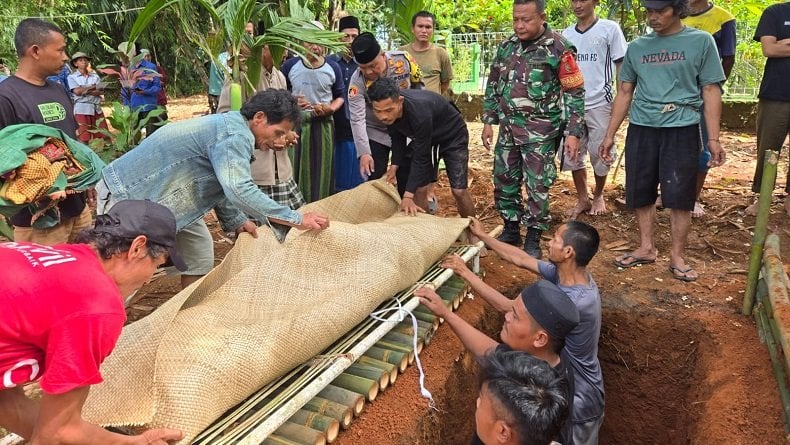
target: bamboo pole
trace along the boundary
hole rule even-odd
[[[287,421],[274,431],[274,435],[281,437],[301,445],[326,445],[326,436],[323,432],[301,425],[288,421]]]
[[[742,309],[743,315],[750,315],[753,307],[757,281],[759,276],[760,269],[760,265],[762,261],[764,244],[767,232],[767,228],[773,191],[775,185],[778,159],[778,151],[769,149],[766,153],[758,205],[758,209],[754,231],[745,292]]]
[[[368,366],[374,367],[380,369],[384,372],[389,375],[389,384],[392,385],[396,382],[399,374],[398,368],[393,364],[365,356],[361,356],[357,363]]]
[[[353,413],[351,408],[333,401],[319,397],[314,397],[304,405],[303,409],[334,418],[334,419],[338,420],[339,424],[342,429],[347,429],[350,425],[353,418]]]
[[[378,381],[343,373],[342,373],[332,381],[333,385],[340,387],[365,396],[366,400],[370,402],[375,400],[379,392],[379,386]]]
[[[790,323],[790,300],[788,296],[788,285],[780,252],[779,237],[775,234],[771,234],[766,237],[764,249],[762,274],[764,279],[768,298],[763,300],[764,304],[766,300],[770,303],[771,310],[768,314],[777,326],[778,333],[776,339],[781,345],[783,350],[790,352],[790,334],[787,330]],[[790,368],[790,354],[785,354],[786,365]]]
[[[407,335],[397,332],[390,331],[384,336],[382,340],[392,343],[399,344],[410,348],[414,348],[414,335]],[[424,344],[422,340],[418,338],[416,343],[416,353],[418,354],[422,352]]]
[[[289,418],[289,422],[305,426],[309,428],[323,432],[325,434],[326,440],[329,443],[333,442],[338,436],[340,429],[340,424],[337,419],[307,410],[301,409]]]
[[[399,372],[404,372],[409,364],[409,358],[407,353],[372,346],[365,352],[365,356],[393,364],[398,368]]]
[[[783,421],[786,434],[790,431],[790,393],[786,384],[786,374],[777,349],[778,346],[775,341],[770,329],[767,316],[762,305],[758,305],[755,315],[760,330],[768,349],[773,371],[778,385],[779,392],[783,407]]]
[[[262,442],[265,445],[301,445],[300,443],[289,440],[283,437],[272,434]]]
[[[333,361],[332,365],[312,380],[310,384],[302,389],[259,424],[242,439],[238,443],[242,445],[261,443],[267,437],[281,424],[309,400],[320,393],[323,388],[359,357],[360,357],[395,325],[402,321],[402,314],[396,312],[387,317],[387,321],[379,323],[373,331],[360,341],[355,344],[346,354]],[[448,268],[439,273],[430,281],[436,289],[453,275],[453,271]],[[483,246],[483,242],[479,242],[465,251],[461,256],[466,262],[476,255]],[[419,304],[419,299],[413,296],[401,305],[405,311],[413,311]]]
[[[390,332],[394,332],[405,335],[412,336],[414,335],[414,329],[412,323],[402,323],[392,328],[394,329]],[[432,337],[432,332],[418,325],[417,334],[418,337],[425,345],[429,344]]]
[[[355,376],[361,377],[375,381],[377,381],[379,386],[379,390],[382,391],[386,390],[390,383],[389,373],[381,369],[367,365],[362,364],[357,361],[345,370],[343,374],[349,374]]]
[[[317,393],[318,396],[322,398],[327,399],[351,408],[355,417],[362,412],[365,403],[365,399],[362,395],[346,389],[335,386],[330,384],[326,386]]]
[[[374,344],[378,347],[389,349],[408,354],[408,362],[409,364],[413,363],[414,359],[414,351],[413,346],[400,344],[384,340],[382,340]]]

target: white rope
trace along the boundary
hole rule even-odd
[[[419,336],[417,319],[411,311],[403,308],[401,301],[397,297],[393,297],[398,306],[371,312],[370,317],[379,321],[385,322],[390,321],[384,317],[387,313],[395,311],[399,314],[398,322],[404,321],[406,315],[411,316],[413,331],[413,343],[416,366],[419,372],[419,378],[420,392],[423,397],[429,400],[429,409],[438,410],[432,395],[430,391],[425,386],[424,382],[425,376],[417,350],[418,334]]]

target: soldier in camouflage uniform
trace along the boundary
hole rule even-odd
[[[484,126],[482,137],[484,146],[489,149],[494,135],[492,125],[499,124],[500,128],[494,154],[494,196],[496,207],[505,222],[505,229],[499,240],[515,245],[520,244],[519,221],[528,228],[523,250],[537,258],[541,257],[540,236],[549,226],[549,188],[555,180],[557,173],[554,158],[566,126],[565,155],[575,160],[579,152],[579,140],[583,134],[584,92],[582,75],[575,61],[575,47],[545,23],[545,0],[514,0],[513,10],[514,34],[500,45],[491,67],[486,87],[483,117]],[[526,186],[526,210],[522,199],[522,181]]]

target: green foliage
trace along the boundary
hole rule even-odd
[[[142,131],[151,119],[159,117],[166,112],[165,108],[159,107],[149,112],[145,117],[141,119],[139,109],[133,109],[118,102],[112,102],[112,111],[109,116],[105,118],[114,131],[110,131],[100,128],[91,131],[110,137],[113,142],[109,144],[104,143],[102,139],[94,139],[90,142],[92,147],[105,162],[109,162],[130,150],[139,144],[142,138]],[[159,125],[164,125],[165,121]]]

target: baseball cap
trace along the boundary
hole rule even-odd
[[[351,52],[356,63],[361,64],[367,64],[374,60],[381,53],[381,48],[374,35],[369,32],[364,32],[354,39],[351,45]]]
[[[563,339],[579,324],[579,313],[577,308],[564,291],[555,284],[545,280],[541,280],[523,290],[521,296],[528,312],[536,322],[554,338]]]
[[[106,214],[97,216],[94,226],[93,232],[105,233],[119,237],[131,239],[144,234],[151,242],[166,247],[168,251],[168,261],[164,264],[168,266],[173,265],[182,272],[188,269],[176,250],[176,221],[172,212],[166,206],[147,200],[125,200],[117,202]]]

